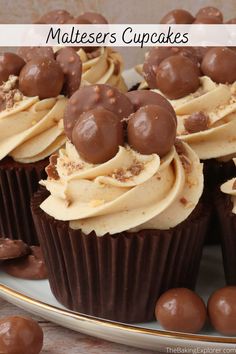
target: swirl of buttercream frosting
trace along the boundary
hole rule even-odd
[[[60,148],[66,142],[63,125],[63,115],[67,100],[64,96],[59,96],[55,98],[50,98],[41,100],[37,97],[27,97],[22,95],[19,91],[14,89],[12,92],[19,98],[9,106],[11,107],[6,106],[0,113],[0,160],[7,156],[11,156],[16,161],[23,163],[29,163],[41,160],[49,156]],[[12,98],[11,90],[6,94]]]
[[[125,231],[148,229],[168,229],[177,225],[187,218],[197,205],[203,190],[203,179],[202,166],[196,153],[185,143],[179,143],[182,147],[180,153],[175,147],[161,160],[157,154],[147,155],[142,155],[134,151],[128,146],[120,147],[116,156],[103,164],[93,165],[82,160],[74,146],[68,140],[65,149],[60,149],[55,166],[57,178],[50,177],[40,182],[50,192],[50,196],[41,204],[41,208],[48,214],[58,220],[67,221],[72,229],[81,229],[86,235],[95,230],[97,236],[102,236],[108,233],[113,234]]]

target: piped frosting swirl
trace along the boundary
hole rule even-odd
[[[0,113],[0,160],[9,155],[15,160],[22,163],[29,163],[41,160],[49,156],[57,150],[64,144],[66,139],[64,134],[63,123],[63,115],[67,100],[64,96],[59,96],[55,98],[50,98],[41,100],[37,97],[29,97],[23,96],[19,90],[14,88],[16,80],[10,76],[10,80],[1,87],[1,102],[2,110]]]
[[[187,144],[179,142],[177,148],[173,147],[169,153],[161,160],[157,154],[145,155],[139,154],[127,146],[121,147],[115,157],[104,163],[95,165],[84,161],[79,155],[74,146],[68,141],[64,150],[60,149],[58,157],[55,159],[53,172],[48,179],[40,182],[50,191],[50,196],[41,204],[41,208],[48,214],[59,220],[68,221],[72,229],[81,229],[86,235],[95,230],[97,236],[102,236],[108,233],[113,234],[125,231],[147,229],[168,229],[177,225],[189,216],[199,201],[203,188],[203,181],[202,166],[197,155]]]

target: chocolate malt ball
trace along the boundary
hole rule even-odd
[[[21,57],[16,54],[8,52],[7,52],[0,54],[0,84],[1,86],[3,82],[7,81],[10,75],[14,75],[18,76],[22,68],[25,64],[25,62]]]
[[[94,164],[103,163],[114,157],[118,151],[120,145],[124,145],[124,139],[123,126],[118,116],[112,112],[102,108],[97,108],[86,112],[81,115],[73,129],[72,134],[72,141],[80,155],[84,160]]]
[[[48,274],[42,253],[40,246],[30,246],[29,249],[28,254],[22,257],[15,259],[9,260],[3,263],[2,268],[4,271],[12,276],[19,278],[33,280],[47,279]]]
[[[25,244],[22,240],[14,240],[7,238],[0,238],[0,261],[8,260],[10,259],[14,259],[27,255],[29,252],[29,246]]]
[[[20,73],[19,78],[19,88],[22,93],[26,96],[32,97],[33,96],[39,96],[40,99],[55,97],[59,95],[62,89],[64,80],[64,76],[60,66],[55,60],[44,58],[38,58],[30,61],[24,66]]]
[[[194,18],[188,11],[181,9],[175,9],[166,14],[161,20],[160,23],[163,24],[192,24],[194,20]]]
[[[41,328],[38,323],[30,318],[19,316],[11,316],[0,319],[0,353],[9,354],[39,354],[42,348],[43,344],[43,332]]]
[[[199,71],[197,65],[193,63],[190,59],[182,56],[177,55],[168,58],[161,62],[157,72],[157,85],[160,90],[167,98],[172,99],[177,99],[185,96],[196,91],[200,85],[199,75]]]
[[[201,69],[203,73],[211,78],[215,82],[224,84],[228,83],[230,84],[236,81],[236,52],[233,50],[226,47],[217,47],[209,50],[204,57],[201,65]]]
[[[192,113],[189,117],[186,118],[184,122],[184,126],[187,132],[191,134],[194,133],[207,130],[209,127],[209,122],[210,124],[209,118],[206,114],[200,111],[201,112],[196,112]]]
[[[216,291],[212,294],[208,301],[208,312],[212,326],[220,333],[224,335],[232,336],[236,336],[236,286],[227,286]]]
[[[74,92],[79,88],[81,82],[82,70],[82,64],[81,60],[79,56],[74,49],[65,47],[59,50],[56,57],[56,61],[59,63],[62,70],[64,74],[64,85],[63,90],[65,94],[69,97],[71,97]]]
[[[186,57],[192,61],[197,65],[198,65],[198,58],[197,53],[195,49],[190,47],[155,47],[150,49],[150,51],[146,54],[143,66],[143,74],[145,79],[149,86],[149,88],[157,88],[157,80],[156,76],[157,74],[158,68],[162,61],[171,56],[179,55],[182,56]]]
[[[212,17],[217,19],[218,21],[219,19],[219,23],[222,23],[223,21],[223,16],[222,12],[218,9],[214,7],[209,6],[207,7],[202,8],[197,12],[196,17],[196,19],[202,18],[206,18]]]
[[[148,105],[141,108],[130,116],[128,120],[128,140],[129,144],[132,148],[140,153],[145,155],[150,154],[156,153],[161,157],[165,156],[171,149],[174,144],[176,137],[176,125],[175,116],[166,109],[161,106],[155,105]]]
[[[121,120],[128,117],[134,110],[133,106],[131,102],[127,96],[114,87],[108,85],[102,84],[97,84],[95,85],[85,86],[76,91],[71,97],[65,110],[64,119],[64,125],[65,133],[71,141],[72,135],[72,131],[77,121],[82,113],[101,107],[105,109],[114,113]]]
[[[183,332],[190,333],[198,333],[203,327],[206,321],[207,316],[207,312],[206,307],[202,299],[195,293],[193,291],[186,288],[174,288],[176,289],[171,289],[162,294],[162,295],[157,302],[155,310],[156,319],[164,329],[171,331]]]

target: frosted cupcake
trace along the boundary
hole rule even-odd
[[[200,262],[207,221],[207,213],[199,201],[203,188],[203,179],[202,166],[196,153],[185,143],[178,141],[175,145],[176,129],[176,119],[172,108],[166,100],[157,94],[137,92],[138,97],[131,100],[114,88],[107,85],[95,85],[79,89],[71,98],[66,109],[64,119],[65,130],[69,139],[64,149],[60,149],[58,155],[53,157],[47,179],[40,182],[48,190],[37,192],[32,200],[32,210],[37,230],[49,271],[49,279],[52,291],[58,300],[70,309],[92,315],[125,322],[141,322],[153,319],[156,300],[163,291],[171,287],[180,286],[194,287]],[[150,95],[155,96],[159,104],[150,104]]]
[[[14,53],[6,53],[0,56],[0,77],[2,85],[0,87],[1,108],[0,117],[0,202],[1,209],[0,220],[0,235],[16,239],[21,239],[29,244],[37,244],[38,240],[35,231],[30,209],[30,199],[32,195],[38,188],[38,181],[45,176],[45,168],[48,164],[49,156],[63,146],[66,139],[63,126],[63,116],[67,100],[65,96],[60,94],[63,88],[77,89],[80,81],[75,82],[69,75],[65,76],[58,62],[51,58],[43,56],[44,50],[29,48],[31,58],[27,63]],[[20,68],[15,64],[21,63]],[[69,62],[68,67],[72,67]]]
[[[234,175],[234,167],[230,158],[235,155],[236,150],[234,126],[236,123],[236,97],[235,93],[236,69],[236,54],[233,50],[226,48],[214,48],[207,51],[204,56],[200,67],[193,61],[197,59],[188,51],[182,50],[178,53],[162,60],[157,70],[156,77],[148,66],[153,60],[157,61],[157,55],[159,59],[163,53],[166,55],[166,49],[156,48],[151,54],[146,63],[146,77],[148,77],[149,85],[156,86],[157,91],[167,97],[176,111],[178,124],[177,135],[183,140],[189,143],[192,148],[196,151],[198,155],[205,163],[206,175],[208,184],[216,184]],[[200,77],[199,70],[206,75]]]
[[[182,140],[186,142],[195,150],[199,157],[204,163],[205,187],[205,197],[213,201],[219,184],[235,175],[235,167],[232,160],[236,153],[235,135],[236,113],[236,97],[235,92],[236,70],[236,52],[228,48],[216,48],[208,49],[204,54],[200,62],[193,47],[189,49],[181,48],[177,50],[174,48],[154,48],[150,52],[143,67],[150,87],[155,87],[154,90],[167,97],[175,110],[178,124],[177,131],[177,136]],[[217,240],[217,222],[214,208],[212,203],[213,222],[208,235],[214,236],[212,241]],[[153,67],[153,62],[157,62],[157,67]]]

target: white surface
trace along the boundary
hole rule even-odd
[[[231,338],[222,337],[209,328],[205,328],[202,332],[200,342],[195,335],[186,335],[175,333],[171,335],[164,331],[156,331],[161,329],[156,322],[142,324],[138,324],[134,326],[128,326],[112,322],[91,318],[77,314],[67,310],[55,300],[51,292],[49,286],[48,281],[32,281],[22,280],[9,276],[4,273],[0,273],[0,283],[4,286],[0,288],[0,296],[6,300],[26,310],[58,324],[76,331],[95,336],[104,339],[141,348],[148,349],[157,350],[165,352],[167,347],[178,348],[178,347],[195,348],[214,348],[218,349],[235,348],[235,344],[230,344]],[[202,261],[200,275],[197,290],[206,301],[211,293],[216,289],[224,285],[224,280],[220,249],[214,246],[205,249]],[[5,286],[19,293],[27,296],[33,300],[22,298],[7,291]],[[146,329],[156,330],[150,333]],[[205,336],[211,336],[211,341]],[[221,338],[225,343],[220,343]],[[42,303],[49,305],[45,307]]]

